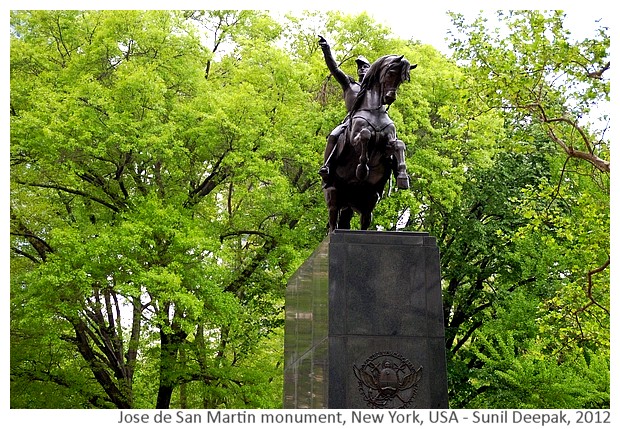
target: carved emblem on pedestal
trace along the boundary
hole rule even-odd
[[[376,353],[369,357],[359,368],[354,364],[353,369],[359,385],[359,391],[370,408],[408,408],[417,394],[418,384],[422,375],[422,366],[416,370],[413,364],[399,353],[388,351]]]

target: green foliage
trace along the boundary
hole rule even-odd
[[[451,357],[451,403],[457,407],[525,407],[542,408],[609,407],[609,343],[610,339],[609,282],[609,181],[608,142],[604,137],[606,123],[593,121],[593,106],[603,106],[608,97],[609,82],[603,74],[607,68],[609,39],[602,28],[593,39],[573,40],[564,25],[562,12],[518,11],[498,14],[498,21],[507,31],[489,29],[489,24],[482,16],[467,25],[462,15],[452,15],[458,33],[453,44],[456,59],[464,68],[471,97],[489,103],[473,109],[473,113],[493,109],[503,115],[506,132],[501,157],[514,157],[520,161],[504,170],[497,161],[492,175],[509,179],[495,182],[475,198],[491,216],[479,216],[471,226],[472,233],[465,248],[477,248],[481,257],[462,259],[470,268],[447,269],[447,342]],[[457,254],[450,254],[458,240],[445,241],[442,259],[453,265],[464,247],[456,247]],[[512,221],[495,225],[485,234],[485,218],[491,219],[499,217]],[[479,288],[468,286],[474,283],[461,276],[469,271],[476,275]],[[493,196],[501,191],[503,206],[496,206]],[[489,270],[489,263],[495,259],[504,263]],[[489,247],[489,239],[501,245]]]
[[[280,338],[285,281],[322,236],[323,228],[318,228],[320,185],[315,175],[321,143],[307,124],[320,121],[318,107],[308,91],[307,68],[298,66],[273,44],[280,31],[275,22],[262,13],[225,11],[193,16],[189,22],[182,13],[161,11],[137,12],[22,11],[13,13],[11,119],[13,256],[22,262],[12,271],[12,298],[25,304],[12,313],[13,346],[21,351],[33,350],[19,333],[48,317],[55,321],[50,338],[71,341],[75,353],[67,363],[55,362],[65,373],[77,365],[90,369],[79,373],[84,385],[101,385],[93,394],[86,390],[71,403],[30,402],[16,392],[15,406],[70,407],[99,406],[89,397],[99,395],[112,406],[171,406],[175,390],[196,391],[197,398],[178,399],[187,406],[279,406],[280,396],[277,381],[281,353],[272,344]],[[201,42],[194,23],[230,23],[225,38],[238,44],[217,62]],[[15,392],[30,375],[14,361]],[[211,64],[210,75],[205,80],[205,64]],[[59,377],[42,380],[51,387]],[[309,168],[305,159],[317,159]],[[31,342],[48,340],[34,336]]]
[[[555,357],[544,350],[539,342],[516,342],[512,337],[511,330],[492,336],[492,340],[481,337],[477,338],[475,346],[478,350],[475,354],[483,364],[481,369],[473,371],[472,383],[481,393],[469,405],[474,408],[532,408],[536,409],[555,408],[594,408],[609,407],[609,358],[597,356],[594,360],[586,358],[581,354],[570,355],[568,359]]]
[[[491,29],[487,20],[481,17],[468,24],[462,15],[451,14],[457,30],[452,44],[457,60],[467,65],[472,92],[491,107],[505,109],[511,114],[514,109],[524,113],[543,128],[553,142],[570,157],[583,160],[590,163],[601,171],[609,173],[609,142],[604,137],[604,132],[608,125],[608,117],[604,115],[598,119],[598,109],[609,100],[610,83],[604,74],[609,68],[609,38],[604,27],[599,28],[593,37],[575,41],[564,24],[564,13],[560,11],[545,12],[525,11],[497,12],[498,28]]]

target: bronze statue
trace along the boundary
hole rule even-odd
[[[324,192],[329,212],[329,229],[331,233],[337,228],[350,230],[350,222],[355,211],[361,215],[360,226],[363,231],[369,228],[372,217],[372,211],[382,195],[390,174],[394,174],[398,189],[409,189],[409,182],[405,162],[405,144],[397,138],[394,124],[387,114],[388,107],[396,100],[397,89],[403,81],[409,81],[410,69],[415,68],[403,56],[387,55],[380,58],[366,69],[358,64],[358,73],[364,73],[361,85],[338,69],[324,38],[319,37],[319,44],[323,51],[328,67],[342,86],[348,114],[344,121],[329,135],[325,155],[325,164],[319,173],[325,179]]]

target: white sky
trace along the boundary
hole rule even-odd
[[[395,0],[390,1],[380,0],[314,0],[307,2],[264,0],[178,0],[174,2],[159,0],[146,1],[142,0],[125,1],[111,0],[105,2],[92,0],[7,0],[9,9],[30,9],[34,8],[57,9],[73,9],[77,8],[92,9],[264,9],[292,12],[306,10],[324,10],[337,9],[347,13],[355,14],[366,10],[378,22],[391,28],[395,34],[404,39],[412,38],[432,45],[447,54],[446,32],[451,25],[445,11],[451,10],[463,13],[469,18],[473,18],[482,10],[489,12],[498,9],[561,9],[567,12],[566,26],[578,37],[591,35],[595,25],[595,20],[602,18],[602,23],[611,27],[612,8],[608,6],[611,2],[570,2],[578,6],[572,6],[568,1],[546,0],[524,0],[520,1],[504,0],[449,1],[445,0],[434,0],[422,2]]]
[[[456,2],[439,1],[436,6],[424,9],[414,5],[405,6],[396,14],[389,10],[370,5],[365,10],[379,22],[391,28],[395,34],[404,39],[415,39],[433,46],[444,53],[448,53],[448,44],[445,40],[448,30],[452,27],[450,18],[445,12],[450,11],[463,13],[469,21],[473,19],[483,10],[491,15],[494,10],[499,9],[496,2],[494,7],[464,7],[457,4],[451,5]],[[594,35],[594,30],[600,25],[610,25],[609,12],[602,9],[589,9],[567,8],[558,4],[558,8],[566,11],[567,16],[564,23],[574,36],[580,38]],[[468,4],[487,3],[491,2],[471,2]],[[599,24],[594,21],[602,18]]]

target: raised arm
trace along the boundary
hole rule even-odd
[[[323,52],[325,61],[327,66],[331,73],[339,83],[344,91],[348,88],[350,83],[350,79],[338,66],[331,52],[330,46],[325,39],[321,36],[319,36],[319,40],[318,42]]]

